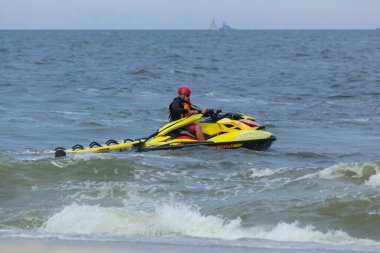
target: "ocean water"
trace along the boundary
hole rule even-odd
[[[107,248],[195,252],[380,252],[380,32],[376,30],[286,31],[240,31],[222,32],[200,31],[3,31],[0,36],[0,241],[33,241],[50,243],[98,246]],[[168,121],[167,108],[180,85],[191,86],[193,103],[203,108],[219,108],[226,112],[240,112],[254,117],[276,136],[277,140],[268,152],[257,152],[243,149],[221,150],[206,147],[138,153],[133,151],[98,154],[79,154],[57,159],[44,151],[60,146],[69,148],[75,144],[87,145],[93,141],[104,143],[109,139],[139,138],[148,136]]]

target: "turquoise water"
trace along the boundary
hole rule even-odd
[[[380,244],[380,151],[379,147],[380,99],[380,33],[376,31],[337,31],[236,31],[225,33],[202,31],[0,31],[0,119],[0,239],[39,240],[43,241],[56,240],[61,243],[89,241],[105,247],[122,248],[135,244],[144,249],[154,245],[160,248],[171,247],[185,251],[187,247],[209,252],[231,249],[238,252],[296,250],[377,252]],[[44,151],[60,146],[69,148],[75,144],[87,145],[93,141],[104,143],[109,139],[139,138],[148,136],[168,121],[167,106],[176,94],[176,88],[185,84],[192,88],[192,101],[200,107],[221,108],[225,112],[240,112],[254,117],[276,136],[277,140],[268,152],[256,152],[248,150],[219,150],[206,147],[143,153],[127,152],[122,153],[73,155],[62,159],[55,159]]]

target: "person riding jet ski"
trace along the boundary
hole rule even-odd
[[[199,110],[190,100],[191,90],[185,86],[181,86],[178,90],[178,94],[179,96],[175,98],[169,106],[169,110],[170,116],[169,114],[170,121],[173,121],[190,116],[190,115],[195,114],[201,113],[203,114],[207,112],[207,109]],[[204,141],[205,139],[204,135],[201,128],[199,124],[195,123],[192,123],[182,128],[184,128],[187,131],[194,134],[195,132],[195,135],[199,141]]]

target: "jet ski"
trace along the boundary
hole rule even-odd
[[[141,152],[146,151],[160,150],[199,146],[209,146],[221,149],[225,149],[244,148],[259,151],[267,151],[276,139],[273,134],[265,130],[265,127],[258,123],[255,118],[239,113],[231,113],[221,114],[222,110],[209,110],[204,114],[195,114],[185,118],[170,122],[161,127],[154,133],[148,137],[134,140],[128,139],[119,142],[112,140],[107,141],[105,145],[101,145],[97,142],[93,142],[87,147],[78,144],[67,150],[61,147],[55,149],[56,157],[63,156],[67,153],[101,152],[132,150]],[[196,137],[191,133],[183,129],[183,127],[197,121],[201,127],[206,141],[198,141]]]

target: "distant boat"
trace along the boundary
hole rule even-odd
[[[211,22],[209,30],[210,29],[212,31],[228,31],[235,30],[224,22],[223,23],[222,27],[218,28],[217,23],[216,25],[215,17],[214,17]]]
[[[219,31],[226,31],[235,30],[232,28],[224,22],[223,21],[223,25],[220,29],[219,27]]]

